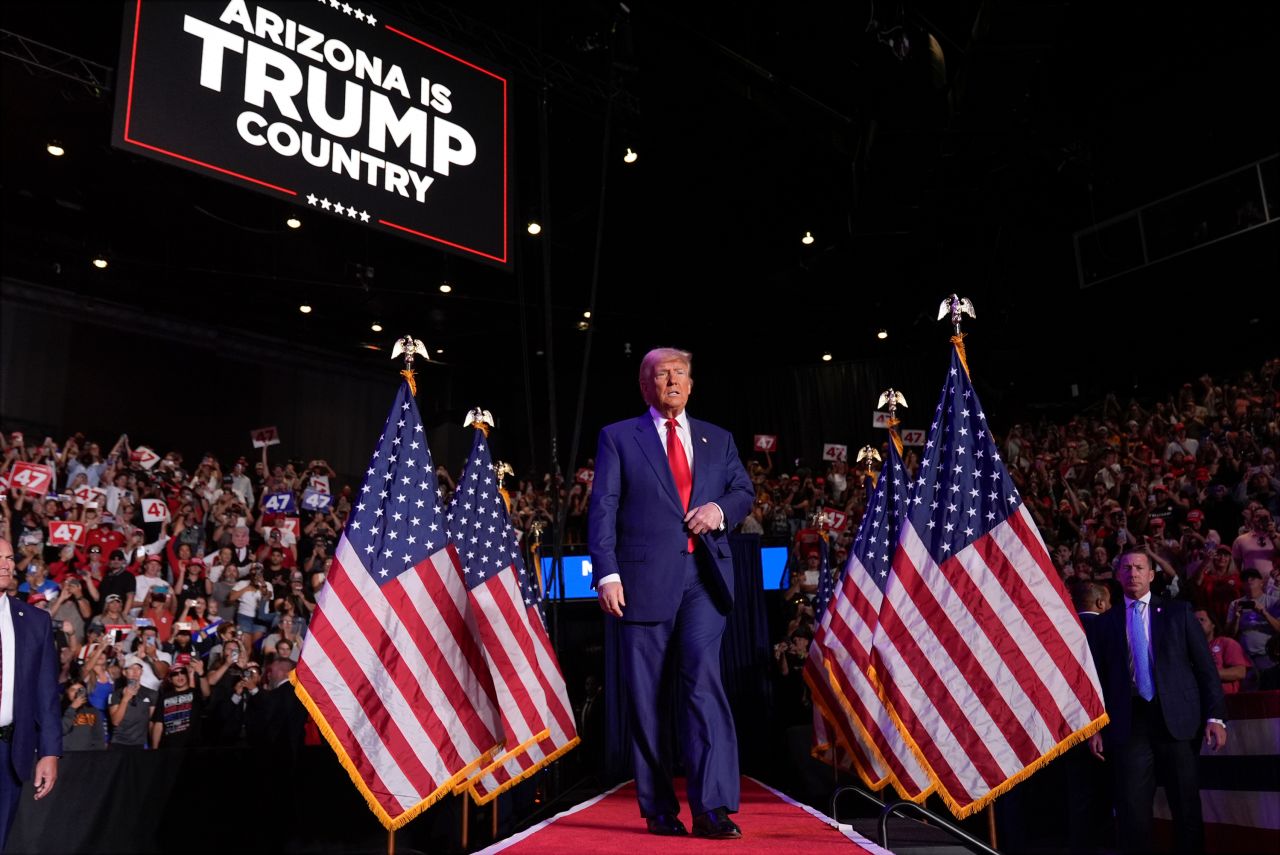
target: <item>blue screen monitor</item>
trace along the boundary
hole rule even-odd
[[[596,599],[596,592],[591,588],[592,568],[590,557],[585,555],[563,555],[562,564],[565,581],[565,599]],[[542,572],[544,582],[547,586],[547,598],[558,598],[559,594],[558,579],[551,579],[552,558],[545,556],[542,560]]]
[[[787,576],[785,571],[789,548],[785,546],[766,546],[761,548],[762,586],[764,590],[785,590],[789,587]]]

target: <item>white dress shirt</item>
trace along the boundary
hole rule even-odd
[[[677,434],[682,445],[686,457],[690,472],[693,473],[693,451],[694,445],[687,415],[687,411],[683,411],[675,417]],[[665,450],[668,446],[668,417],[659,412],[656,408],[650,405],[649,414],[659,439],[660,444]],[[597,584],[597,588],[606,584],[620,581],[620,574],[614,573],[601,578]],[[724,514],[719,504],[712,503],[720,512],[721,520],[716,530],[722,530],[724,526]]]
[[[7,594],[0,594],[0,641],[3,645],[3,684],[0,688],[0,727],[13,724],[13,697],[16,666],[15,635],[11,605]]]

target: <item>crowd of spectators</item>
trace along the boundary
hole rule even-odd
[[[1280,443],[1280,359],[1274,359],[1226,383],[1204,374],[1161,401],[1122,401],[1114,394],[1070,418],[1013,424],[998,440],[1003,460],[1037,525],[1064,582],[1087,598],[1089,582],[1101,585],[1116,603],[1123,596],[1114,578],[1114,562],[1126,550],[1144,547],[1160,567],[1154,589],[1164,596],[1189,600],[1199,611],[1226,689],[1280,688],[1280,545],[1276,522],[1280,515],[1280,476],[1275,467]],[[865,506],[864,469],[836,462],[819,471],[803,468],[775,475],[769,458],[748,464],[757,488],[756,508],[741,529],[793,544],[782,634],[773,649],[783,697],[804,696],[797,672],[813,634],[812,600],[817,590],[817,532],[810,519],[817,510],[834,509],[848,518],[844,530],[831,532],[832,573],[843,568]],[[919,460],[915,449],[906,448],[903,461],[914,476]],[[1233,651],[1242,647],[1245,661]]]
[[[14,545],[16,556],[15,597],[49,613],[59,654],[65,750],[130,749],[302,741],[305,715],[288,683],[349,508],[349,488],[330,493],[334,472],[323,460],[268,466],[266,456],[252,467],[242,458],[226,469],[209,454],[188,470],[178,451],[155,457],[137,453],[123,435],[105,455],[100,445],[77,434],[60,446],[49,437],[36,446],[14,431],[3,436],[0,530]],[[38,494],[17,484],[14,463],[46,465]],[[309,490],[327,496],[311,511],[301,505]]]
[[[300,735],[304,717],[287,685],[350,507],[351,489],[324,460],[275,463],[238,459],[228,467],[208,454],[192,466],[174,450],[149,462],[122,435],[109,450],[82,436],[37,444],[14,432],[0,436],[4,474],[22,461],[48,465],[53,481],[39,496],[0,479],[0,528],[16,547],[18,597],[50,613],[59,650],[67,750],[218,745],[277,738],[284,720]],[[1002,456],[1065,581],[1086,599],[1100,590],[1119,601],[1112,565],[1123,551],[1143,545],[1159,563],[1158,591],[1194,602],[1228,691],[1275,686],[1280,675],[1280,548],[1277,544],[1280,486],[1275,467],[1280,438],[1277,411],[1280,359],[1225,383],[1204,375],[1164,401],[1123,403],[1114,395],[1070,418],[1012,425],[999,439]],[[835,573],[845,565],[866,501],[865,467],[842,462],[781,472],[767,454],[747,463],[758,497],[741,530],[794,546],[774,654],[782,706],[798,724],[807,719],[801,670],[814,629],[813,601],[821,570],[815,514],[832,509],[848,521],[830,534],[829,565]],[[582,545],[592,484],[590,461],[563,481],[544,476],[518,481],[512,492],[512,522],[524,533],[539,527],[551,538],[557,505],[564,507],[566,545]],[[53,546],[51,534],[64,520],[85,526],[78,543]],[[436,471],[446,496],[456,485],[442,466]],[[155,499],[165,506],[160,518],[143,512]],[[907,447],[903,460],[913,473],[919,456]]]

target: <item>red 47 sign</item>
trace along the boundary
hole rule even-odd
[[[56,521],[49,524],[49,545],[78,545],[82,543],[86,527],[81,523],[66,521]]]
[[[841,532],[845,530],[848,522],[848,516],[844,511],[830,507],[824,507],[823,512],[829,529],[834,531]]]
[[[19,488],[29,492],[43,495],[47,493],[52,483],[52,470],[46,465],[19,461],[15,463],[10,476],[10,487]]]
[[[278,434],[278,429],[274,426],[256,429],[251,431],[251,439],[254,448],[261,448],[279,444],[280,440]]]
[[[777,439],[776,435],[754,435],[754,450],[769,452],[776,450],[776,445]]]
[[[297,539],[300,534],[300,517],[284,517],[279,523],[279,527],[288,531]]]

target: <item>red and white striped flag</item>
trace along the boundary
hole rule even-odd
[[[895,439],[878,480],[867,479],[870,497],[847,563],[827,607],[818,611],[819,623],[804,674],[815,703],[815,755],[824,760],[821,738],[845,750],[856,773],[875,791],[891,783],[902,797],[919,803],[933,790],[932,782],[896,725],[870,676],[872,641],[882,594],[872,577],[886,575],[900,520],[906,516],[907,481]],[[825,600],[820,584],[819,605]]]
[[[1083,630],[1039,534],[999,456],[970,380],[958,341],[909,498],[909,514],[901,528],[889,573],[881,580],[883,593],[874,639],[876,675],[908,741],[922,753],[940,796],[958,818],[974,812],[1107,723],[1099,682]]]
[[[297,693],[378,819],[390,830],[402,826],[488,762],[502,740],[490,673],[466,619],[468,595],[456,554],[448,544],[437,484],[419,413],[407,384],[402,383],[373,455],[317,605],[293,678]]]
[[[484,426],[477,422],[473,448],[446,516],[449,538],[459,556],[468,589],[471,612],[496,692],[506,736],[504,752],[457,789],[469,789],[476,801],[482,805],[555,760],[579,743],[566,687],[541,617],[538,595],[522,559],[520,545],[510,521]]]

